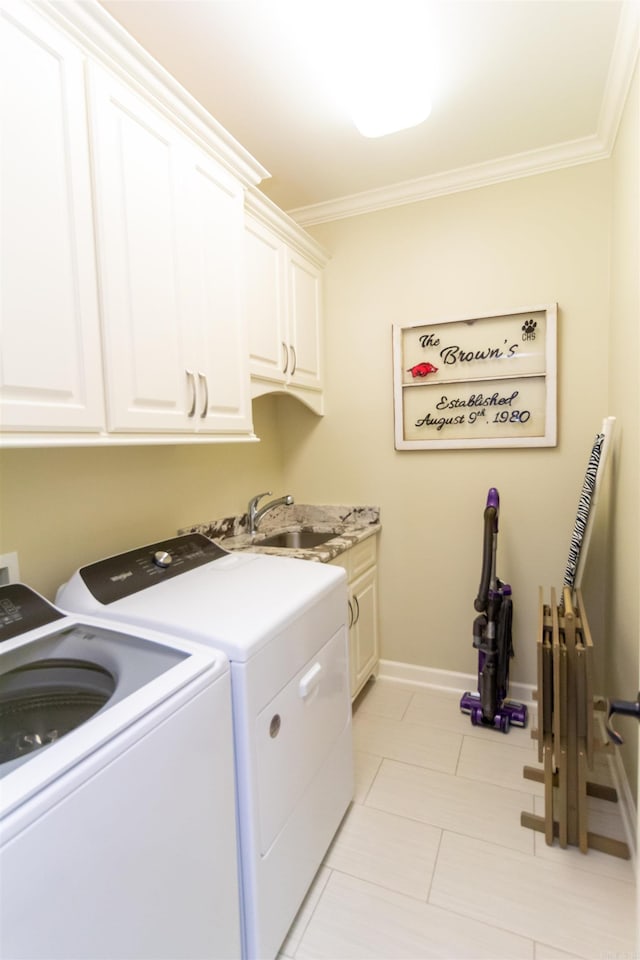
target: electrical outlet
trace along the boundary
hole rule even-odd
[[[20,581],[18,557],[16,552],[0,555],[0,586]]]

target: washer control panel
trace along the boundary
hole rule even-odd
[[[63,614],[41,596],[26,585],[17,583],[0,586],[0,642],[4,641],[55,621],[64,618]]]
[[[166,569],[173,563],[173,555],[165,550],[159,550],[154,553],[153,562],[162,569]]]
[[[138,592],[157,583],[178,576],[229,554],[202,534],[188,534],[135,549],[131,551],[102,560],[80,569],[79,573],[88,590],[101,604],[109,604]]]

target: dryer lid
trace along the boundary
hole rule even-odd
[[[231,661],[246,662],[290,623],[312,610],[335,589],[340,591],[340,602],[346,611],[346,575],[341,567],[306,560],[263,555],[240,551],[228,553],[200,534],[192,534],[139,548],[81,569],[58,591],[57,602],[62,608],[160,630],[222,649]],[[158,552],[174,557],[169,565],[158,567]]]

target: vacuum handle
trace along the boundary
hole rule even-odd
[[[496,511],[496,522],[495,531],[497,532],[498,528],[497,521],[497,514],[499,510],[499,491],[495,488],[490,488],[488,492],[487,498],[486,507],[494,507]]]
[[[634,716],[640,721],[640,692],[636,701],[631,701],[611,700],[608,704],[608,711],[606,728],[609,737],[612,742],[617,745],[621,745],[625,742],[622,736],[612,727],[611,718],[616,713],[623,715]]]
[[[497,489],[490,488],[484,513],[483,557],[481,579],[477,596],[474,602],[474,607],[477,612],[482,612],[486,609],[490,582],[492,577],[493,553],[494,536],[498,530],[499,496]]]

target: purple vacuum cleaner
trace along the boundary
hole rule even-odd
[[[512,724],[523,727],[527,725],[527,708],[524,704],[507,700],[509,677],[509,661],[513,655],[512,630],[513,607],[511,586],[500,581],[496,575],[499,504],[499,494],[497,488],[489,488],[484,515],[483,556],[481,581],[474,605],[477,614],[473,626],[473,645],[478,651],[478,692],[465,692],[460,701],[460,710],[470,715],[471,724],[495,727],[506,734]]]

